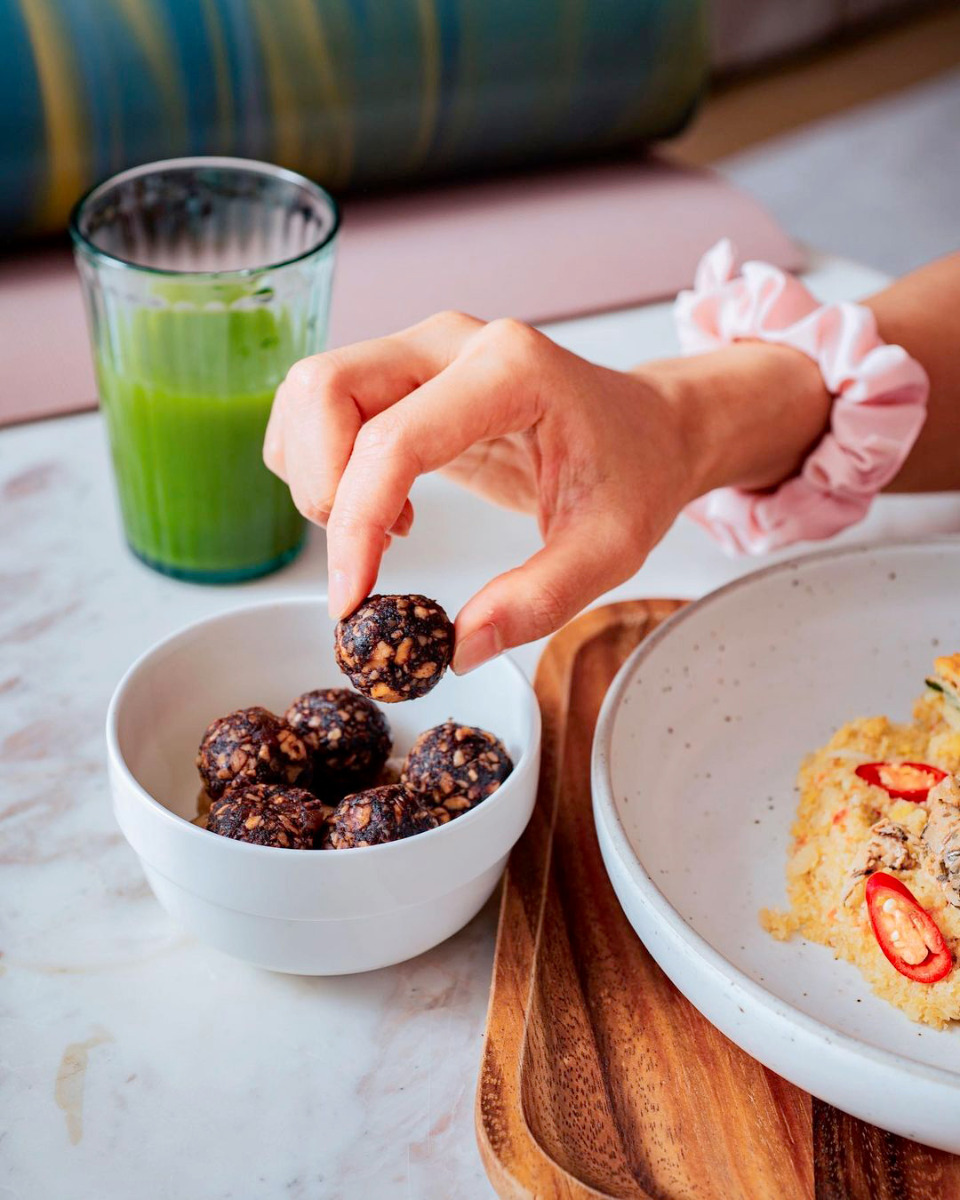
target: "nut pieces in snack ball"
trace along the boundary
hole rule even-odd
[[[297,698],[286,711],[284,719],[306,745],[311,757],[313,787],[340,789],[340,795],[360,788],[376,779],[391,751],[391,736],[385,716],[377,706],[365,696],[344,688],[311,690]]]
[[[419,799],[409,794],[401,785],[386,785],[369,789],[343,799],[333,814],[329,839],[329,847],[336,850],[387,843],[403,839],[436,827],[439,823],[434,815],[421,806]]]
[[[236,711],[213,722],[205,732],[199,748],[196,763],[205,787],[213,799],[219,798],[231,784],[238,781],[294,784],[304,776],[309,764],[307,749],[300,737],[283,721],[273,713],[259,706]]]
[[[452,659],[455,636],[453,625],[442,608],[436,602],[421,595],[374,595],[369,597],[349,616],[339,622],[335,636],[335,652],[338,665],[359,691],[375,700],[392,703],[415,699],[424,695],[436,686]]]
[[[409,791],[421,797],[427,805],[442,805],[453,817],[468,810],[495,792],[513,770],[513,763],[502,742],[492,734],[481,729],[448,721],[421,734],[414,743],[405,761],[401,777],[402,782]]]
[[[235,784],[219,799],[214,801],[207,818],[207,827],[211,832],[234,839],[260,845],[294,849],[312,849],[325,830],[325,821],[331,810],[309,792],[299,788],[278,784]]]

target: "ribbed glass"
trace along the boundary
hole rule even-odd
[[[294,360],[324,349],[338,219],[337,205],[322,188],[291,172],[251,160],[189,157],[133,168],[96,187],[75,207],[70,228],[86,302],[101,404],[106,418],[124,527],[131,549],[145,563],[167,574],[200,582],[232,582],[266,573],[293,559],[302,544],[305,527],[285,487],[261,462],[262,441],[275,389]]]

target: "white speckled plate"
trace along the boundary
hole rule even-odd
[[[854,717],[881,713],[906,720],[934,656],[960,649],[960,538],[822,553],[774,566],[732,583],[683,610],[653,634],[630,658],[611,687],[598,724],[593,757],[594,811],[605,864],[626,914],[662,968],[697,1007],[729,1037],[780,1074],[835,1106],[889,1130],[960,1154],[960,1027],[938,1032],[916,1024],[873,995],[854,966],[834,960],[830,949],[801,941],[778,943],[758,926],[758,909],[785,903],[784,865],[795,804],[794,778],[802,756],[825,741],[837,726]]]

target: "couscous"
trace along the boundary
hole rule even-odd
[[[903,1010],[910,1018],[939,1028],[960,1015],[960,860],[960,654],[938,658],[924,694],[916,703],[911,724],[897,724],[882,715],[854,720],[837,731],[826,746],[812,753],[802,764],[798,779],[800,798],[787,867],[788,911],[763,909],[760,922],[775,938],[786,939],[795,933],[833,948],[836,956],[856,964],[877,994]]]

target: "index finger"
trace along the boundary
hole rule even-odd
[[[526,349],[509,340],[543,336],[520,328],[504,340],[504,328],[514,329],[513,323],[487,325],[455,361],[400,402],[369,421],[358,434],[338,488],[328,527],[329,604],[332,617],[339,618],[352,611],[374,587],[383,551],[383,539],[406,504],[411,486],[418,476],[447,465],[475,443],[527,429],[539,418],[540,395],[527,374],[516,368],[515,356]]]
[[[293,365],[277,392],[264,443],[264,461],[268,467],[288,483],[296,506],[308,519],[323,524],[329,514],[340,479],[361,425],[402,398],[445,367],[454,357],[463,341],[483,323],[459,313],[443,313],[391,336],[365,341],[308,358]]]

